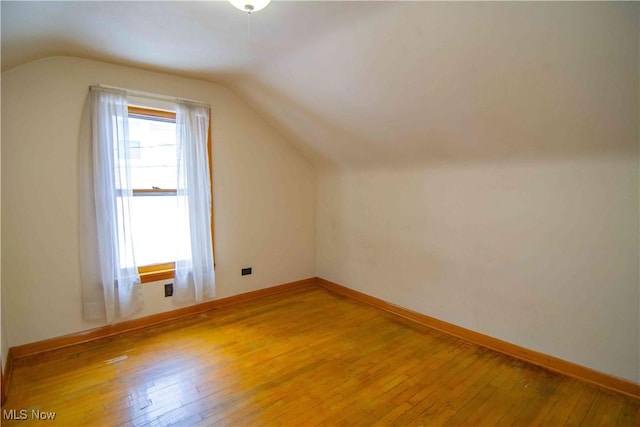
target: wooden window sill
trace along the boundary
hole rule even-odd
[[[138,270],[140,277],[142,283],[148,283],[162,280],[173,279],[175,276],[175,263],[171,262],[171,263],[158,264],[154,265],[139,267]]]

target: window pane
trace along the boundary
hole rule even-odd
[[[156,187],[165,189],[169,188],[176,189],[176,130],[175,123],[148,118],[129,117],[130,156],[131,162],[131,182],[132,188],[143,189],[149,189]]]
[[[131,198],[132,222],[132,234],[136,260],[138,266],[142,266],[175,261],[176,253],[176,206],[176,196],[168,196],[139,196]]]

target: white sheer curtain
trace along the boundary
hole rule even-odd
[[[207,141],[209,122],[209,110],[203,106],[192,104],[178,104],[176,114],[177,152],[178,177],[177,186],[178,221],[176,266],[175,271],[175,295],[178,301],[191,301],[200,302],[206,299],[215,297],[215,277],[212,244],[211,219],[211,196]]]
[[[88,138],[82,159],[87,161],[88,166],[83,167],[85,184],[82,188],[84,195],[82,210],[83,214],[81,236],[83,292],[84,314],[88,320],[103,318],[109,323],[131,315],[142,307],[140,280],[137,269],[131,237],[130,201],[134,194],[129,180],[128,107],[125,92],[92,87],[85,113],[86,129],[85,134]],[[101,289],[102,300],[98,297]]]

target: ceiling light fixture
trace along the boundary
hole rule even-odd
[[[256,12],[261,10],[265,8],[272,0],[228,0],[232,5],[238,9],[248,13]]]

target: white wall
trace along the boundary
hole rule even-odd
[[[3,373],[4,373],[5,368],[8,357],[9,346],[8,341],[8,329],[5,314],[3,293],[2,284],[2,269],[1,244],[0,246],[0,354],[2,362],[1,368]],[[1,208],[2,202],[0,199],[0,242],[1,240]],[[0,188],[1,186],[1,159],[0,161]],[[1,138],[0,140],[0,160],[1,158]],[[1,84],[0,86],[0,97],[1,95]],[[1,119],[0,121],[0,132],[1,130]],[[1,105],[0,107],[0,115],[1,113]]]
[[[2,288],[1,277],[0,273],[0,352],[2,363],[1,369],[4,374],[5,369],[8,358],[9,345],[8,338],[8,328],[6,318],[6,312],[4,302],[4,298],[1,296],[4,292]],[[0,266],[0,272],[1,270],[1,264]]]
[[[2,371],[4,374],[8,356],[9,347],[8,340],[8,329],[5,315],[4,300],[0,305],[1,314],[0,315],[0,326],[1,334],[0,339],[1,345],[0,349],[2,357]],[[2,292],[0,289],[0,295]]]
[[[618,3],[407,3],[391,5],[386,13],[372,16],[376,24],[357,28],[392,28],[385,39],[360,55],[343,55],[368,61],[354,74],[343,109],[336,110],[331,102],[309,105],[293,94],[291,100],[303,104],[354,140],[333,138],[326,157],[338,159],[318,174],[317,275],[415,311],[497,338],[640,383],[639,173],[640,113],[640,58],[638,5]],[[339,43],[333,40],[304,50],[328,56]],[[348,89],[330,84],[340,95]],[[291,61],[304,60],[304,51]]]
[[[640,381],[640,328],[638,255],[639,185],[637,153],[572,158],[464,162],[401,169],[321,172],[318,177],[318,275],[390,302],[472,330],[636,382]]]
[[[315,219],[316,185],[315,170],[311,164],[229,90],[215,84],[70,57],[53,57],[32,62],[2,73],[2,276],[9,345],[14,346],[101,326],[82,321],[78,237],[78,148],[81,116],[89,85],[98,83],[203,101],[212,105],[213,129],[215,239],[218,296],[223,297],[315,276]],[[147,315],[175,308],[169,298],[164,299],[162,283],[144,285],[145,308],[139,315]],[[244,266],[253,266],[253,275],[241,277],[240,269]]]

